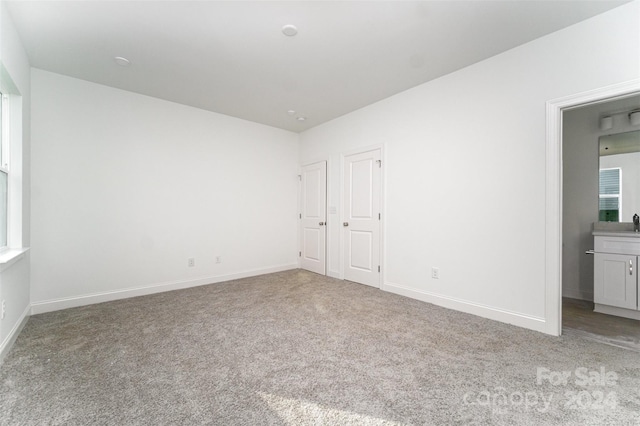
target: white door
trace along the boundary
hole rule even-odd
[[[344,184],[344,211],[343,224],[344,240],[344,279],[368,285],[380,288],[380,247],[381,167],[380,149],[345,157]]]
[[[301,212],[300,216],[301,224],[301,239],[300,246],[301,268],[320,274],[325,275],[326,262],[326,163],[325,161],[302,167],[301,182]]]

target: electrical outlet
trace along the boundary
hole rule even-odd
[[[1,308],[0,319],[4,319],[5,318],[6,310],[6,305],[5,300],[2,300],[1,303]]]
[[[439,268],[435,267],[432,267],[431,272],[431,277],[434,279],[439,279]]]
[[[222,256],[216,256],[216,264],[218,264],[222,263]]]
[[[188,267],[195,267],[195,259],[193,258],[189,258],[188,261]]]

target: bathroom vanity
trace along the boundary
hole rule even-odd
[[[640,257],[640,234],[632,231],[614,231],[594,230],[594,300],[595,304],[594,311],[606,314],[615,315],[640,320],[640,308],[639,297],[640,293],[638,275],[638,269]]]

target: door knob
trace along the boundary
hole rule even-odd
[[[322,226],[326,224],[326,222],[319,222],[319,226]]]
[[[347,222],[343,222],[343,226],[345,227],[349,226],[349,223]]]

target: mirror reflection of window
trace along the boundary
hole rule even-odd
[[[621,191],[621,168],[613,168],[611,169],[600,169],[599,180],[599,221],[610,222],[620,222]]]

